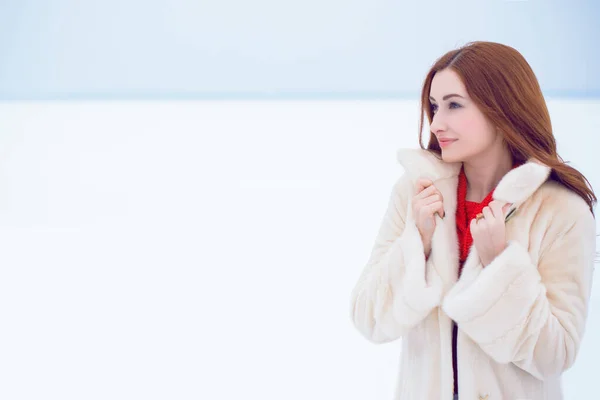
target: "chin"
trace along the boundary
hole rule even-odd
[[[459,156],[442,150],[441,155],[443,161],[448,163],[452,163],[461,162],[463,161],[462,157]]]

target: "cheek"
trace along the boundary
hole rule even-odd
[[[468,138],[472,143],[483,142],[487,142],[491,139],[490,126],[482,115],[475,114],[468,112],[466,112],[459,116],[458,115],[454,123],[455,129],[461,138]]]

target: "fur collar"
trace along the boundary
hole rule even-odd
[[[530,158],[527,162],[511,170],[501,179],[494,192],[493,199],[515,204],[515,209],[531,196],[548,178],[552,169],[534,158]],[[421,177],[429,179],[435,183],[437,180],[459,176],[462,163],[448,163],[438,158],[435,154],[423,149],[402,148],[397,150],[397,160],[403,167],[414,183]]]
[[[404,148],[397,150],[397,159],[404,168],[406,174],[413,184],[421,177],[431,179],[443,195],[446,214],[444,220],[436,215],[436,227],[433,237],[431,258],[437,275],[442,279],[444,292],[448,291],[457,280],[458,275],[459,241],[456,230],[457,187],[462,163],[448,163],[438,158],[435,154],[423,149],[414,149]],[[511,209],[507,212],[507,216],[517,214],[520,207],[537,189],[545,183],[551,173],[551,168],[531,158],[526,162],[505,174],[494,190],[493,199],[513,203]],[[475,246],[471,249],[463,268],[462,276],[468,281],[474,278],[482,269]],[[429,269],[427,280],[435,279],[433,269]],[[411,207],[407,207],[407,219],[412,219]]]

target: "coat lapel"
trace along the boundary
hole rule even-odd
[[[458,177],[463,163],[446,163],[428,150],[403,148],[397,150],[397,160],[402,166],[415,187],[418,178],[425,178],[430,179],[442,194],[444,200],[445,218],[443,219],[436,215],[436,228],[433,235],[431,259],[436,271],[428,271],[428,274],[437,273],[442,279],[444,283],[444,293],[458,280],[459,248],[458,236],[456,230],[456,216]],[[518,215],[518,209],[549,177],[551,168],[541,163],[534,158],[530,158],[527,162],[518,167],[511,170],[501,179],[494,192],[493,199],[509,203],[513,203],[514,215]],[[476,250],[472,245],[461,276],[466,280],[474,279],[481,267]],[[434,279],[433,275],[428,277],[428,281]]]

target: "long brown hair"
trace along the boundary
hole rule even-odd
[[[426,113],[431,126],[433,115],[429,98],[432,79],[438,71],[450,68],[460,76],[470,97],[482,112],[503,134],[515,162],[522,163],[533,157],[552,168],[549,179],[556,181],[575,192],[585,200],[593,214],[597,199],[589,181],[579,171],[565,163],[557,153],[557,148],[546,103],[534,72],[523,56],[512,47],[495,42],[475,41],[446,53],[435,62],[426,76],[421,92],[421,112],[419,126],[419,143],[422,149],[431,151],[441,158],[441,150],[435,135],[431,135],[427,148],[422,145],[423,118]]]

